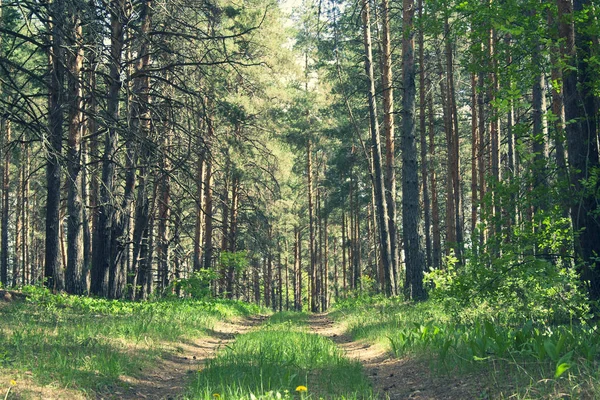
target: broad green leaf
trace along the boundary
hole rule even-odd
[[[570,364],[566,363],[561,363],[556,366],[555,375],[554,374],[555,379],[559,378],[562,374],[570,368]]]

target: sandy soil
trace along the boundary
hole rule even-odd
[[[468,377],[454,377],[433,376],[428,365],[411,358],[393,358],[390,353],[380,346],[370,344],[360,341],[353,341],[350,336],[344,333],[345,327],[339,324],[335,324],[326,314],[317,314],[310,317],[310,327],[312,332],[331,338],[346,353],[349,358],[358,360],[363,364],[365,373],[371,381],[375,392],[383,399],[397,400],[402,399],[434,400],[451,399],[461,400],[470,399],[488,399],[484,380],[472,376]]]
[[[181,343],[177,347],[175,352],[168,354],[157,362],[157,366],[150,371],[137,378],[127,377],[121,377],[127,388],[123,391],[98,395],[96,399],[140,399],[163,400],[175,399],[184,392],[195,372],[202,368],[213,357],[218,350],[234,340],[237,335],[246,333],[264,321],[267,317],[259,316],[254,316],[249,318],[240,319],[231,323],[221,322],[212,330],[208,332],[209,336]]]

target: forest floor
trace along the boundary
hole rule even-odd
[[[22,377],[21,382],[29,386],[24,398],[55,399],[94,398],[99,400],[134,399],[147,399],[158,400],[177,399],[184,396],[197,371],[202,369],[216,354],[222,348],[233,342],[238,335],[242,335],[255,329],[268,319],[268,316],[255,315],[248,317],[238,318],[228,322],[220,321],[205,336],[191,340],[181,341],[165,349],[151,368],[140,372],[137,376],[119,376],[121,384],[114,386],[110,389],[84,393],[72,389],[55,385],[41,387],[27,377]],[[372,345],[364,341],[354,341],[346,332],[346,327],[341,323],[335,322],[326,314],[311,314],[308,320],[308,331],[329,338],[343,351],[349,359],[357,360],[364,366],[364,373],[372,383],[373,390],[382,400],[411,399],[425,400],[442,399],[486,399],[490,397],[485,386],[489,378],[473,374],[453,376],[435,374],[427,362],[410,357],[394,358],[388,350],[378,345]],[[13,299],[4,297],[0,303],[5,305]],[[8,398],[21,399],[20,395],[12,393]],[[131,352],[140,351],[132,347]]]
[[[170,351],[165,352],[163,356],[152,369],[135,378],[127,376],[122,377],[122,381],[126,383],[126,389],[121,392],[101,393],[97,395],[97,399],[118,399],[131,400],[135,399],[166,400],[175,399],[183,393],[188,385],[194,373],[203,368],[215,355],[221,348],[234,341],[237,335],[246,333],[258,326],[269,317],[257,315],[249,317],[239,318],[231,322],[221,322],[208,332],[208,336],[180,343]]]
[[[485,388],[481,387],[483,381],[472,376],[464,377],[435,376],[427,363],[413,358],[393,358],[389,351],[378,345],[372,345],[362,341],[353,341],[342,324],[336,323],[325,314],[315,314],[310,316],[308,325],[311,332],[329,338],[345,352],[348,358],[360,361],[364,368],[364,372],[372,383],[375,394],[379,393],[381,399],[413,399],[420,400],[488,398]],[[237,335],[246,333],[260,325],[267,317],[255,316],[228,323],[222,322],[210,332],[208,336],[180,344],[174,351],[165,355],[152,370],[145,372],[139,378],[126,377],[122,378],[128,387],[121,392],[98,394],[97,399],[141,399],[164,400],[175,399],[184,392],[192,374],[202,368],[215,354],[221,348],[232,342]]]

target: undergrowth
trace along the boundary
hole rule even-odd
[[[219,320],[257,313],[263,310],[254,305],[222,300],[208,301],[185,299],[172,299],[143,302],[131,302],[52,294],[46,289],[35,287],[27,287],[23,290],[28,296],[27,301],[11,303],[0,308],[0,374],[16,384],[12,391],[17,392],[23,388],[19,384],[24,378],[40,385],[52,385],[88,393],[101,393],[110,392],[125,385],[121,376],[135,376],[145,369],[165,351],[171,351],[180,341],[202,336]],[[8,381],[0,383],[9,385]]]
[[[600,354],[600,336],[595,324],[574,321],[561,325],[529,320],[494,318],[494,314],[482,312],[476,309],[463,309],[460,321],[448,314],[441,304],[431,301],[416,304],[406,303],[399,299],[387,299],[379,297],[359,297],[338,302],[336,309],[332,314],[334,318],[347,324],[349,332],[355,339],[362,339],[383,344],[397,357],[409,356],[428,359],[435,373],[455,375],[484,370],[489,372],[490,380],[489,384],[500,397],[525,398],[560,398],[564,395],[573,398],[596,398],[600,396],[600,388],[598,384],[598,361]]]

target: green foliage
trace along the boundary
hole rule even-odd
[[[195,271],[187,278],[177,279],[173,281],[167,291],[168,293],[170,289],[179,289],[184,294],[188,294],[194,299],[207,299],[211,296],[210,283],[217,278],[217,273],[211,269],[200,269],[199,271]]]
[[[553,380],[558,387],[576,385],[571,390],[575,397],[579,396],[600,354],[600,338],[595,325],[582,324],[550,325],[538,321],[526,320],[512,325],[477,310],[463,308],[463,314],[470,314],[461,323],[445,312],[445,308],[438,302],[432,301],[416,304],[403,303],[397,299],[368,299],[362,298],[338,303],[333,316],[338,320],[346,323],[353,338],[385,344],[396,357],[410,356],[430,359],[436,370],[443,373],[454,373],[471,371],[475,369],[510,368],[518,368],[523,376],[538,376],[541,381]]]
[[[222,251],[220,254],[220,264],[222,268],[234,268],[236,273],[243,272],[248,266],[247,251],[228,252],[230,251]]]
[[[430,284],[432,298],[444,305],[446,311],[460,322],[473,316],[472,310],[479,309],[479,314],[513,323],[528,320],[547,323],[562,323],[587,317],[588,308],[585,296],[580,288],[579,277],[573,264],[573,235],[569,218],[565,216],[563,206],[551,205],[560,195],[554,190],[549,192],[544,188],[537,188],[520,193],[520,186],[531,186],[534,176],[524,176],[511,182],[497,183],[493,199],[508,210],[523,209],[536,211],[518,221],[512,216],[494,214],[491,193],[484,198],[482,221],[471,237],[471,245],[466,248],[462,264],[453,254],[445,258],[444,269],[428,271],[425,278]],[[487,237],[482,244],[481,238],[485,232]],[[512,218],[511,224],[505,223]]]

